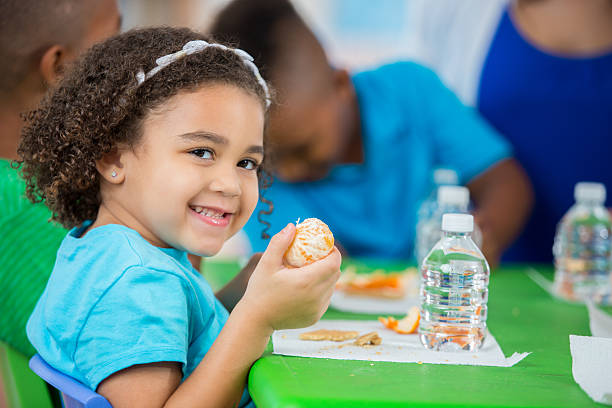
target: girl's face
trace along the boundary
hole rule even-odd
[[[258,98],[235,86],[219,84],[207,86],[194,92],[178,94],[145,118],[142,129],[142,137],[136,147],[120,152],[122,183],[117,186],[116,202],[125,210],[124,222],[154,245],[172,247],[202,256],[212,255],[219,251],[226,240],[243,227],[256,206],[258,198],[258,184],[257,169],[263,158],[264,111]]]

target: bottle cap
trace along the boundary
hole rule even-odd
[[[438,198],[438,204],[443,205],[453,205],[458,206],[467,207],[469,203],[469,191],[466,187],[458,186],[440,186],[438,189],[437,200]]]
[[[474,227],[473,216],[469,214],[459,214],[449,213],[443,215],[442,220],[442,230],[449,232],[456,232],[461,233],[472,232]]]
[[[433,172],[434,183],[439,186],[444,185],[458,185],[458,175],[454,170],[445,168],[438,168]]]
[[[606,198],[606,189],[604,185],[600,183],[590,182],[580,182],[575,185],[574,193],[575,201],[594,201],[603,204]]]

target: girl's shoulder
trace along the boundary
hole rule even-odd
[[[159,304],[163,304],[163,299],[169,299],[171,295],[179,298],[178,293],[183,293],[184,301],[190,304],[195,295],[194,288],[197,284],[196,279],[183,263],[180,251],[155,247],[142,238],[136,231],[117,225],[109,225],[95,228],[82,235],[87,225],[70,231],[62,243],[58,252],[54,268],[45,290],[33,314],[34,321],[45,321],[51,325],[55,324],[63,330],[74,334],[75,339],[94,309],[102,307],[107,302],[120,309],[122,304],[133,300],[147,302],[149,297],[155,294]],[[185,253],[185,263],[189,262]]]
[[[188,258],[186,253],[172,248],[162,248],[152,245],[134,230],[125,226],[113,224],[97,227],[82,235],[88,224],[71,230],[64,240],[58,252],[55,270],[59,269],[86,272],[87,274],[112,281],[130,269],[146,269],[153,273],[175,274],[178,278],[186,278],[191,268]]]
[[[150,244],[134,231],[120,226],[106,226],[93,229],[82,237],[77,229],[71,231],[62,244],[52,276],[28,323],[28,337],[37,350],[49,363],[95,389],[101,380],[128,366],[156,361],[178,361],[186,364],[189,334],[203,332],[216,312],[214,295],[210,289],[199,283],[197,276],[181,264],[184,253],[171,249],[158,248]]]

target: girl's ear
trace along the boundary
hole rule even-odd
[[[120,184],[124,182],[125,178],[125,169],[122,162],[122,152],[116,148],[110,152],[103,156],[100,160],[96,161],[96,168],[104,180],[112,184]]]

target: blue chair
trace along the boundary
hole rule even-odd
[[[103,397],[76,380],[54,369],[45,362],[40,355],[37,354],[29,360],[29,367],[40,377],[48,383],[60,391],[65,408],[112,408],[109,402]]]

